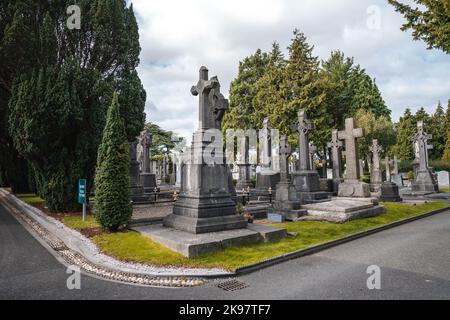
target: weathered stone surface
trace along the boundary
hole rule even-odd
[[[172,228],[163,227],[162,225],[154,225],[138,226],[133,229],[148,237],[154,241],[163,245],[183,255],[188,258],[193,258],[199,255],[224,249],[228,247],[252,244],[260,242],[278,241],[286,236],[286,229],[278,228],[267,226],[251,225],[250,223],[248,228],[242,228],[234,230],[216,232],[200,234],[194,234]]]
[[[380,192],[380,198],[379,196],[380,201],[387,202],[400,202],[403,200],[402,199],[399,194],[399,190],[398,186],[394,183],[387,181],[386,181],[381,185]]]
[[[256,186],[257,192],[262,193],[266,193],[270,187],[273,191],[274,194],[276,191],[276,186],[279,181],[280,183],[280,173],[276,170],[274,170],[275,165],[273,161],[278,158],[278,155],[273,154],[272,145],[279,143],[276,141],[276,135],[272,131],[272,127],[268,119],[269,118],[265,118],[263,124],[263,128],[259,131],[260,150],[261,170],[256,176]]]
[[[438,173],[437,171],[439,189],[440,188],[449,188],[450,186],[450,176],[448,171],[439,171]]]
[[[312,201],[317,201],[326,200],[331,194],[320,190],[319,177],[317,171],[312,168],[309,146],[309,140],[308,135],[314,128],[311,122],[308,118],[303,108],[298,113],[298,125],[293,128],[293,131],[297,132],[299,139],[299,169],[291,175],[293,184],[295,187],[297,194],[297,199],[303,203],[309,203]]]
[[[338,192],[339,183],[343,182],[342,175],[342,150],[343,144],[338,138],[338,130],[334,129],[332,131],[332,138],[331,142],[327,144],[327,148],[331,149],[332,171],[332,175],[331,177],[333,181],[332,184],[332,191],[335,196]]]
[[[191,92],[194,96],[199,95],[199,129],[194,133],[193,146],[190,150],[191,162],[182,165],[182,172],[180,193],[173,209],[173,213],[164,219],[165,226],[196,234],[235,229],[246,228],[247,222],[244,217],[237,214],[235,203],[232,199],[232,186],[230,186],[230,171],[222,153],[216,151],[212,160],[213,164],[206,163],[202,153],[211,143],[210,138],[204,133],[209,129],[215,129],[220,130],[222,118],[228,106],[228,102],[220,92],[220,85],[216,76],[209,79],[207,67],[201,67],[198,84],[192,87]]]
[[[345,131],[338,131],[338,138],[341,140],[345,140],[346,160],[346,175],[343,183],[339,184],[338,197],[358,197],[362,198],[366,197],[370,197],[370,189],[368,184],[359,181],[360,175],[359,171],[358,158],[357,138],[363,137],[363,130],[360,128],[355,128],[355,122],[353,118],[349,118],[345,120]]]
[[[380,152],[382,152],[382,147],[378,144],[378,140],[374,138],[372,145],[369,149],[372,154],[372,165],[370,189],[373,192],[378,192],[383,181],[382,178],[382,173],[380,167]]]
[[[354,219],[375,216],[385,212],[385,208],[379,205],[375,199],[371,198],[361,198],[357,199],[351,198],[334,198],[328,202],[304,205],[303,208],[307,210],[308,215],[299,220],[311,220],[328,221],[338,223],[342,223]]]
[[[411,186],[412,192],[415,193],[420,192],[418,193],[428,192],[432,193],[434,192],[438,192],[438,184],[431,170],[428,166],[428,146],[427,141],[431,139],[432,135],[427,134],[424,130],[423,121],[418,121],[417,125],[418,131],[412,138],[415,148],[416,160],[418,160],[419,164],[416,174],[415,179]]]

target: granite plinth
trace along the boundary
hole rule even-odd
[[[142,173],[140,176],[140,180],[145,193],[149,193],[153,192],[155,187],[157,187],[156,179],[156,175],[151,173]]]
[[[163,245],[183,255],[188,258],[193,258],[203,254],[221,250],[228,247],[247,245],[256,243],[278,241],[286,236],[286,229],[276,228],[269,226],[254,224],[249,224],[247,228],[200,234],[194,234],[172,228],[168,228],[161,225],[156,225],[138,226],[133,229],[148,237],[154,241]]]
[[[390,182],[385,182],[381,185],[380,190],[381,192],[379,197],[380,201],[387,202],[400,202],[403,200],[402,199],[399,194],[399,190],[398,186],[394,183]]]
[[[357,180],[345,180],[344,182],[339,184],[338,197],[343,197],[362,198],[366,198],[370,197],[370,188],[368,184]]]
[[[378,204],[378,200],[371,198],[360,198],[356,199],[352,198],[341,198],[337,197],[327,202],[303,205],[302,208],[307,210],[308,214],[307,216],[300,218],[300,220],[311,220],[326,221],[340,223],[355,219],[375,216],[385,212],[385,208]]]

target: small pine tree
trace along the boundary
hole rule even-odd
[[[131,218],[132,208],[130,198],[129,157],[129,147],[123,121],[120,115],[118,99],[117,93],[114,93],[111,106],[109,107],[106,124],[103,134],[102,142],[98,151],[98,160],[95,181],[96,185],[95,204],[95,216],[97,221],[101,224],[103,228],[111,231],[115,231],[122,226],[127,224]]]

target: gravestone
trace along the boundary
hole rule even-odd
[[[309,147],[309,140],[308,135],[314,128],[312,124],[308,119],[305,111],[302,108],[298,113],[298,124],[291,129],[298,133],[299,143],[299,169],[292,174],[293,183],[297,192],[297,198],[300,202],[305,203],[327,200],[330,194],[329,192],[320,191],[319,178],[318,172],[312,169]]]
[[[386,181],[383,182],[380,188],[380,200],[386,202],[398,202],[402,201],[402,199],[399,195],[399,187],[394,183],[390,181],[390,165],[391,161],[390,161],[388,156],[387,155],[385,159],[386,173]]]
[[[300,210],[300,203],[297,199],[296,189],[292,183],[288,171],[288,159],[291,153],[291,148],[285,135],[280,138],[279,158],[280,164],[280,181],[276,187],[276,197],[273,205],[274,211],[283,215],[288,220],[294,220],[305,214],[305,210]]]
[[[331,178],[333,182],[333,193],[336,195],[338,191],[339,184],[343,181],[342,176],[342,148],[343,144],[338,138],[338,130],[334,129],[332,131],[332,138],[331,142],[326,145],[331,151],[332,169],[331,173]]]
[[[239,177],[236,186],[236,190],[248,189],[246,188],[252,185],[250,175],[250,170],[249,147],[249,140],[247,136],[243,136],[241,141],[238,141],[238,147],[237,164],[239,172]]]
[[[137,160],[137,151],[138,139],[136,139],[129,144],[130,166],[129,164],[130,187],[131,198],[134,203],[144,202],[148,201],[148,197],[144,195],[144,189],[140,182],[140,176],[139,163]]]
[[[439,188],[449,188],[450,186],[450,179],[449,172],[447,171],[439,171],[438,173],[437,171],[438,180],[438,184]]]
[[[317,151],[317,148],[311,140],[309,143],[309,151],[311,167],[312,170],[316,170],[316,166],[315,164],[314,157]]]
[[[263,124],[263,128],[259,132],[260,156],[261,165],[261,169],[259,173],[257,173],[256,180],[256,186],[257,192],[264,194],[271,188],[272,190],[276,190],[276,185],[280,180],[280,173],[274,170],[273,171],[273,166],[272,145],[278,142],[272,140],[276,137],[272,133],[272,127],[268,119],[269,118],[265,118]]]
[[[394,167],[393,170],[393,174],[391,180],[393,182],[398,186],[401,187],[403,187],[403,181],[402,176],[399,172],[399,165],[400,161],[396,155],[394,155],[393,163]]]
[[[359,160],[359,170],[361,175],[365,174],[364,173],[365,164],[364,160],[360,159]]]
[[[372,192],[378,192],[383,181],[382,178],[382,173],[380,167],[380,154],[382,151],[382,147],[378,144],[378,140],[374,139],[372,144],[369,149],[372,154],[372,167],[370,183],[370,188]]]
[[[339,186],[338,197],[350,197],[363,198],[370,197],[370,189],[368,184],[363,182],[359,181],[360,175],[358,161],[359,157],[358,156],[357,139],[363,136],[363,128],[355,128],[355,122],[353,118],[347,118],[345,121],[345,131],[338,131],[338,138],[341,140],[345,140],[346,162],[346,175],[343,182]]]
[[[142,148],[142,171],[140,175],[141,183],[144,189],[144,192],[147,193],[153,192],[154,188],[157,187],[155,174],[151,172],[150,160],[151,156],[150,152],[150,148],[152,141],[151,131],[148,128],[141,132],[139,141]]]
[[[417,127],[418,129],[416,134],[412,138],[416,151],[418,158],[419,163],[416,176],[414,181],[411,186],[412,192],[416,194],[424,194],[438,192],[438,185],[428,165],[428,154],[428,143],[427,145],[428,140],[432,139],[432,135],[426,133],[424,130],[423,122],[418,120]]]
[[[207,67],[200,67],[198,84],[192,87],[191,92],[194,96],[199,96],[199,129],[194,133],[193,144],[191,151],[191,162],[183,165],[182,182],[178,198],[173,207],[173,213],[164,219],[164,226],[196,234],[244,228],[248,225],[243,216],[237,214],[236,206],[230,193],[230,171],[228,166],[225,162],[224,154],[216,151],[214,155],[214,164],[207,164],[202,154],[211,142],[204,134],[209,129],[221,130],[221,121],[228,107],[228,102],[220,92],[220,85],[216,76],[209,79]]]

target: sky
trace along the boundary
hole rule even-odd
[[[198,82],[198,70],[203,65],[209,69],[210,76],[218,75],[222,92],[228,99],[230,82],[237,76],[239,62],[259,49],[270,51],[273,42],[277,41],[285,53],[292,37],[292,31],[296,28],[305,34],[310,45],[314,45],[314,54],[322,60],[328,59],[332,50],[341,50],[363,68],[374,78],[388,107],[392,110],[392,118],[397,121],[407,107],[416,110],[421,107],[433,113],[439,100],[445,107],[450,96],[450,56],[439,50],[427,50],[425,42],[413,41],[410,32],[402,32],[400,28],[405,19],[384,0],[229,0],[223,1],[201,0],[132,0],[139,27],[141,48],[139,74],[147,93],[146,112],[148,120],[189,139],[198,126],[198,97],[191,96],[190,87]]]

